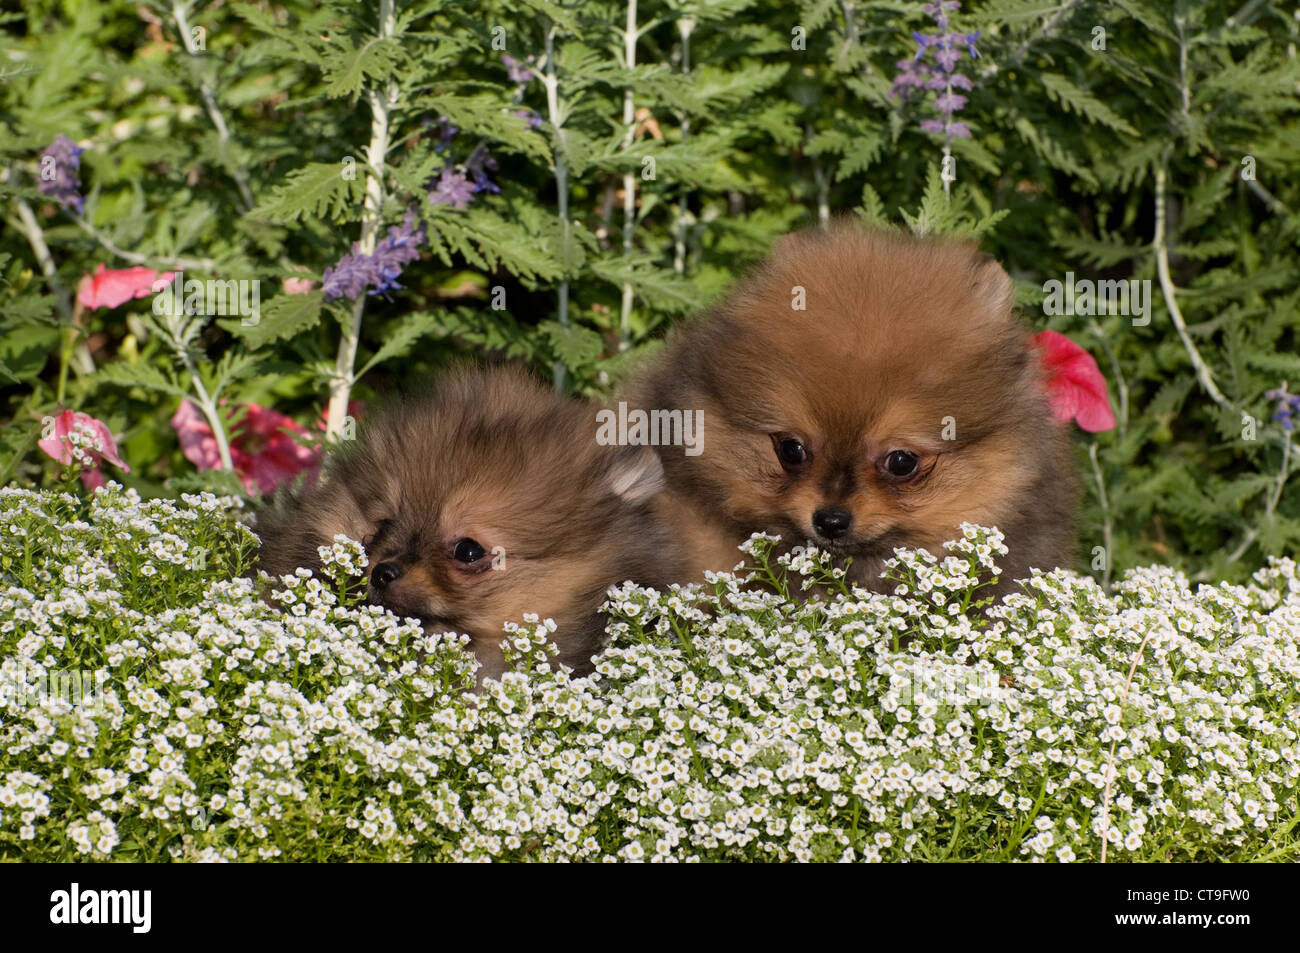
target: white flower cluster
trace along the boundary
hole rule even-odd
[[[1293,560],[1276,560],[1249,584],[1191,587],[1180,573],[1155,567],[1131,572],[1112,595],[1069,571],[1037,575],[997,606],[980,597],[1005,549],[999,533],[966,526],[945,557],[900,551],[888,566],[897,594],[851,589],[823,553],[803,548],[771,559],[772,540],[756,536],[745,548],[761,587],[725,573],[700,586],[661,593],[629,585],[610,593],[611,645],[586,680],[549,668],[555,622],[530,616],[507,628],[513,670],[476,693],[466,638],[434,636],[377,608],[358,604],[344,584],[367,566],[363,549],[343,537],[323,549],[325,583],[304,571],[277,581],[275,605],[247,577],[257,540],[234,521],[234,501],[205,496],[149,502],[112,484],[87,504],[56,492],[0,491],[0,857],[219,860],[527,859],[532,860],[1098,860],[1168,860],[1260,859],[1276,852],[1300,804],[1300,578]],[[70,670],[93,676],[95,703],[53,689]]]
[[[103,441],[93,426],[86,422],[80,420],[75,422],[71,430],[62,437],[67,446],[74,463],[78,463],[87,468],[95,466],[96,462],[95,454],[104,452],[105,447]]]

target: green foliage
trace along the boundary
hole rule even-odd
[[[269,404],[310,426],[326,404],[331,378],[341,373],[359,399],[423,377],[465,353],[523,359],[572,392],[606,394],[672,323],[706,306],[782,232],[840,213],[915,231],[972,235],[1009,268],[1030,325],[1064,332],[1098,357],[1119,420],[1116,431],[1079,438],[1088,502],[1079,545],[1098,578],[1159,559],[1203,577],[1241,579],[1266,556],[1300,546],[1300,492],[1292,478],[1300,447],[1287,447],[1265,391],[1300,380],[1300,293],[1296,293],[1300,148],[1296,20],[1275,2],[970,0],[952,27],[977,36],[978,59],[960,61],[973,86],[959,115],[972,134],[947,144],[956,178],[944,181],[945,142],[919,126],[933,112],[889,95],[898,64],[916,55],[912,32],[936,32],[920,1],[646,0],[638,5],[635,64],[625,60],[626,5],[608,0],[450,2],[389,0],[178,5],[117,0],[28,0],[0,38],[0,419],[0,477],[50,481],[56,468],[36,447],[41,420],[67,406],[102,418],[122,436],[133,485],[146,494],[222,480],[209,471],[196,477],[167,424],[183,395],[221,425],[218,405]],[[261,320],[203,314],[168,332],[143,300],[91,311],[75,304],[76,287],[98,265],[185,271],[187,277],[262,281]],[[354,354],[348,354],[354,303],[280,289],[288,279],[319,281],[358,242],[381,240],[410,208],[427,231],[421,259],[405,266],[398,289],[364,299]],[[1122,315],[1043,314],[1038,288],[1071,272],[1078,278],[1151,281],[1150,323]],[[39,191],[40,152],[62,133],[84,148],[79,175],[85,210],[78,216]],[[429,200],[446,165],[486,173],[501,191],[478,191],[464,209]],[[629,245],[624,245],[623,190],[635,190]],[[534,73],[525,83],[509,79],[503,53]],[[1184,334],[1161,291],[1161,258]],[[629,89],[636,119],[623,120]]]

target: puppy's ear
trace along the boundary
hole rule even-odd
[[[607,478],[607,484],[611,491],[626,502],[636,504],[647,501],[664,488],[664,471],[658,454],[650,446],[629,446],[620,449]]]
[[[975,251],[971,274],[971,290],[980,304],[982,313],[992,317],[1002,317],[1010,312],[1014,304],[1014,288],[1011,278],[998,262],[988,254]]]

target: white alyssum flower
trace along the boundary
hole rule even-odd
[[[1173,569],[1135,570],[1108,596],[1092,580],[1063,571],[1035,575],[999,605],[972,612],[1006,548],[999,532],[966,525],[943,557],[900,551],[886,566],[895,595],[852,589],[827,554],[756,535],[737,556],[785,581],[783,590],[749,589],[733,574],[663,593],[627,584],[608,594],[611,645],[585,680],[549,667],[555,621],[528,615],[505,627],[512,671],[472,692],[475,664],[462,636],[434,636],[356,598],[367,557],[361,544],[341,536],[323,548],[321,579],[303,570],[279,580],[248,578],[257,539],[239,524],[238,501],[201,494],[148,502],[112,483],[85,505],[67,494],[0,488],[0,690],[0,856],[58,860],[121,857],[219,862],[250,859],[699,861],[714,860],[888,861],[938,859],[1097,860],[1104,835],[1116,860],[1239,858],[1263,852],[1299,807],[1300,749],[1294,700],[1300,685],[1300,578],[1293,560],[1275,560],[1246,586],[1192,586]]]

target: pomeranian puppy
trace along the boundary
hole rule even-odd
[[[419,618],[427,631],[467,633],[480,666],[479,681],[503,673],[503,624],[532,611],[556,621],[557,661],[585,675],[602,643],[605,621],[600,610],[609,586],[628,580],[658,587],[676,575],[668,532],[655,517],[650,502],[663,486],[662,466],[650,447],[602,446],[596,442],[593,408],[584,402],[564,399],[519,369],[501,367],[451,373],[421,397],[394,404],[364,425],[357,441],[328,459],[318,486],[260,516],[261,568],[275,576],[321,565],[316,549],[342,533],[363,543],[369,556],[367,598],[403,617]]]
[[[1013,317],[1013,285],[1006,271],[968,242],[914,238],[842,222],[790,235],[711,312],[680,329],[631,391],[628,402],[641,407],[703,409],[703,449],[691,456],[672,446],[660,447],[668,487],[659,504],[684,546],[687,577],[734,568],[741,558],[734,548],[758,530],[781,535],[786,546],[806,541],[851,560],[850,581],[881,592],[893,589],[879,574],[895,547],[923,548],[942,558],[942,542],[958,538],[963,520],[1002,529],[1009,549],[995,593],[1004,593],[1032,567],[1053,568],[1071,561],[1076,490],[1068,437],[1052,417],[1040,367],[1026,329]]]

